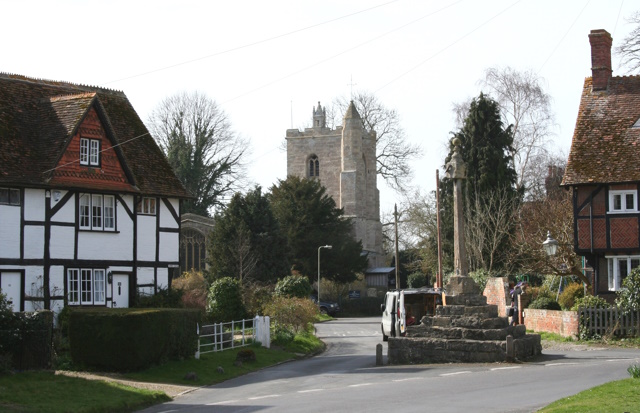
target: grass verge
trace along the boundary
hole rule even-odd
[[[75,412],[79,413],[126,412],[132,412],[151,405],[171,400],[163,392],[143,390],[102,381],[94,381],[71,377],[56,375],[52,372],[36,371],[0,376],[0,411],[7,412],[34,413],[43,412],[52,413]]]
[[[586,412],[610,412],[614,410],[620,412],[637,412],[640,405],[640,381],[637,379],[629,378],[627,379],[610,382],[584,391],[572,396],[558,400],[538,411],[541,413],[563,413]]]

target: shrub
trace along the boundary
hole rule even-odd
[[[264,308],[267,303],[271,301],[274,289],[273,286],[263,285],[256,283],[243,283],[243,301],[248,315],[264,315]]]
[[[275,295],[279,296],[288,297],[308,298],[312,289],[307,277],[296,275],[290,275],[278,281],[275,288]]]
[[[530,294],[532,301],[540,298],[545,297],[554,300],[556,295],[549,289],[547,285],[543,285],[536,287],[528,287],[526,290],[527,294]]]
[[[630,365],[627,370],[631,377],[635,379],[640,379],[640,365],[635,363],[631,365]]]
[[[243,349],[237,352],[236,359],[237,361],[246,362],[251,362],[256,361],[256,356],[255,352],[251,349]]]
[[[228,322],[243,319],[246,313],[242,300],[240,282],[236,279],[228,277],[223,277],[213,282],[210,288],[208,298],[208,315],[214,322]]]
[[[529,304],[528,308],[533,309],[538,309],[557,310],[561,310],[560,304],[556,301],[547,297],[539,297],[534,300]]]
[[[183,292],[182,299],[183,306],[187,308],[196,308],[204,311],[206,310],[208,290],[208,284],[202,273],[198,271],[192,270],[193,271],[184,272],[180,277],[176,278],[172,281],[172,288]]]
[[[559,296],[558,298],[558,302],[563,309],[571,309],[574,305],[576,300],[584,296],[584,286],[580,283],[572,283],[567,285]]]
[[[165,288],[160,288],[154,295],[146,295],[138,294],[136,302],[137,302],[136,308],[183,308],[182,300],[183,290]]]
[[[318,307],[308,298],[290,298],[279,296],[274,296],[272,301],[265,306],[265,314],[271,317],[277,327],[283,327],[292,331],[296,334],[305,330],[308,324],[313,322],[318,314]]]
[[[617,292],[616,304],[622,309],[626,311],[636,311],[640,310],[640,267],[637,267],[632,270],[622,282],[622,289]]]
[[[415,272],[415,273],[410,274],[407,279],[407,284],[409,288],[418,288],[423,287],[427,285],[427,278],[423,273],[419,272]]]
[[[469,275],[475,282],[478,286],[480,290],[480,291],[484,291],[484,289],[490,276],[489,272],[486,271],[486,270],[480,269],[469,273]]]
[[[610,307],[609,303],[605,300],[603,298],[591,295],[588,295],[583,297],[576,299],[574,305],[570,308],[575,311],[581,307],[590,308],[608,308]]]

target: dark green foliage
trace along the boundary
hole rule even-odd
[[[423,287],[427,285],[427,279],[425,275],[419,272],[415,272],[415,273],[410,274],[407,279],[407,286],[410,288],[418,288]]]
[[[591,295],[588,295],[581,298],[576,299],[574,304],[570,310],[576,311],[580,308],[609,308],[610,304],[604,299],[600,297]]]
[[[256,356],[255,352],[251,349],[243,349],[237,352],[236,360],[244,363],[247,362],[251,362],[256,361]]]
[[[138,294],[136,301],[137,302],[136,307],[141,308],[183,308],[182,298],[183,296],[183,291],[179,289],[159,288],[156,294],[150,295],[142,295]]]
[[[640,267],[637,267],[630,272],[622,281],[622,289],[617,292],[616,304],[625,311],[636,311],[640,310]]]
[[[216,215],[216,224],[209,238],[207,259],[209,264],[208,277],[209,281],[224,277],[231,277],[240,279],[243,284],[248,280],[264,282],[275,282],[277,275],[289,274],[289,264],[287,258],[286,240],[274,216],[268,197],[263,194],[260,186],[256,186],[253,190],[244,195],[236,193],[222,214]]]
[[[243,301],[248,315],[264,315],[264,308],[267,303],[271,301],[273,294],[273,286],[267,286],[256,283],[245,283],[243,286]]]
[[[463,192],[465,208],[467,215],[466,219],[473,219],[475,205],[489,205],[486,197],[496,197],[504,190],[506,194],[499,202],[509,202],[522,198],[523,188],[516,188],[517,176],[510,153],[513,145],[513,135],[511,126],[506,127],[502,124],[498,103],[482,93],[478,97],[472,100],[467,117],[464,121],[463,127],[454,135],[450,144],[450,151],[444,163],[449,163],[453,154],[453,138],[458,138],[461,142],[460,153],[466,165],[466,178],[463,182]],[[442,248],[445,268],[452,264],[448,261],[453,255],[453,181],[444,175],[440,184],[441,220]],[[492,268],[481,268],[493,271],[500,269],[506,258],[508,247],[508,237],[505,237],[498,247],[482,240],[466,239],[468,243],[482,243],[486,245],[482,252],[483,259],[476,262],[492,263]],[[437,250],[435,239],[430,245]],[[484,231],[489,235],[492,229],[488,228]],[[474,266],[469,269],[473,271],[479,269]],[[498,210],[498,206],[494,203],[493,208]],[[473,262],[473,256],[468,257]],[[490,255],[494,253],[492,261]]]
[[[0,294],[0,374],[11,369],[41,369],[50,367],[52,356],[52,346],[53,312],[48,310],[33,312],[14,313],[4,294]]]
[[[211,320],[217,323],[234,321],[243,319],[247,315],[242,301],[241,286],[239,280],[229,277],[225,277],[214,281],[209,290],[208,303],[208,315]]]
[[[558,298],[558,302],[562,308],[566,310],[571,309],[574,305],[577,299],[584,297],[584,286],[580,283],[571,283],[566,286]]]
[[[363,271],[367,264],[367,258],[361,255],[363,245],[352,238],[352,221],[344,217],[342,209],[337,208],[334,200],[326,194],[326,190],[318,180],[289,176],[285,181],[279,181],[278,185],[271,188],[270,198],[274,215],[278,221],[286,238],[289,261],[293,270],[312,278],[317,277],[318,261],[318,247],[326,245],[333,245],[331,250],[326,249],[321,251],[321,273],[323,278],[327,278],[337,282],[346,283],[354,281],[357,273]]]
[[[528,308],[533,309],[561,310],[562,309],[559,303],[551,298],[545,297],[539,297],[532,301],[528,306]]]
[[[74,364],[87,366],[110,371],[137,371],[170,360],[176,360],[191,357],[195,354],[197,342],[196,324],[200,321],[200,311],[192,309],[77,309],[71,312],[69,319],[69,333],[71,354]]]
[[[303,277],[298,275],[291,275],[279,280],[275,288],[275,294],[279,296],[289,297],[308,298],[311,293],[312,289],[311,285],[307,277]]]

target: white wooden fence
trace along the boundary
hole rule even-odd
[[[257,341],[264,347],[270,348],[270,321],[269,317],[256,316],[254,319],[246,319],[224,323],[217,323],[203,326],[197,325],[198,343],[198,348],[195,355],[195,359],[199,359],[202,354],[247,346]]]
[[[578,312],[580,322],[579,327],[581,336],[585,334],[588,336],[598,335],[600,336],[613,335],[621,337],[631,337],[640,335],[640,311],[630,312],[625,312],[616,307],[604,309],[598,308],[580,308]]]

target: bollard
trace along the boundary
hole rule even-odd
[[[378,366],[382,366],[383,364],[382,347],[382,343],[381,345],[380,343],[376,345],[376,365]]]
[[[513,336],[509,335],[506,338],[506,361],[508,362],[512,362],[515,360],[514,347],[514,341]]]

